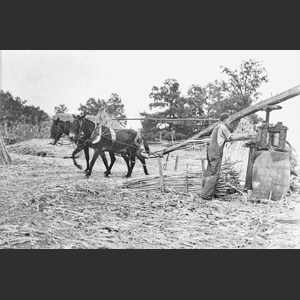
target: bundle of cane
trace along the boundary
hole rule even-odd
[[[231,162],[235,162],[232,169],[241,174],[239,179],[244,180],[246,175],[247,167],[249,152],[249,148],[243,146],[245,143],[245,141],[233,141],[225,144],[223,158],[223,163]],[[255,133],[254,127],[249,118],[250,117],[246,117],[241,119],[237,127],[232,134],[238,134]]]
[[[117,129],[122,129],[123,127],[118,121],[114,119],[112,115],[108,112],[107,106],[102,106],[101,109],[100,107],[96,116],[93,121],[96,124],[103,125],[101,126],[106,126],[110,128]]]

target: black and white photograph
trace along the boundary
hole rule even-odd
[[[300,50],[0,50],[0,249],[300,249]]]

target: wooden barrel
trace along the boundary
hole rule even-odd
[[[289,158],[290,154],[289,152],[267,151],[258,151],[257,156],[254,163],[252,173],[252,183],[253,195],[258,198],[263,199],[269,199],[270,193],[272,191],[271,199],[277,201],[281,199],[283,195],[285,195],[289,189],[290,183],[290,162]]]

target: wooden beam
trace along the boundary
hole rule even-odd
[[[280,103],[296,96],[300,95],[300,85],[298,85],[284,92],[272,97],[258,103],[252,106],[246,108],[230,116],[229,121],[231,123],[244,117],[252,114],[256,112],[261,110],[265,105],[274,105]],[[163,155],[168,153],[174,150],[180,146],[184,145],[188,143],[193,139],[209,135],[213,130],[219,123],[219,121],[216,121],[218,122],[212,124],[205,129],[188,139],[180,143],[163,150],[162,151]]]
[[[116,121],[123,120],[146,120],[167,121],[171,122],[172,121],[208,121],[206,122],[215,121],[219,120],[217,119],[209,119],[191,118],[173,118],[175,119],[169,118],[112,118],[112,120],[118,120]]]

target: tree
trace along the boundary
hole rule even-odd
[[[187,102],[190,116],[194,118],[197,117],[203,117],[204,113],[204,109],[207,104],[207,100],[208,96],[207,97],[206,89],[201,87],[201,86],[193,84],[188,90],[187,93]]]
[[[64,113],[68,111],[68,108],[63,104],[58,105],[60,106],[55,106],[54,110],[55,114],[60,113]]]
[[[169,122],[163,119],[170,118],[168,119],[185,118],[198,117],[203,114],[203,110],[202,106],[204,98],[203,97],[203,92],[200,86],[193,85],[189,88],[188,97],[184,97],[179,89],[179,84],[176,79],[166,79],[162,86],[160,87],[153,86],[152,91],[148,97],[153,98],[153,102],[149,104],[149,109],[152,110],[156,107],[157,111],[151,114],[145,112],[139,113],[146,118],[158,118],[158,121],[150,120],[144,120],[142,123],[143,129],[143,133],[154,139],[159,137],[160,133],[164,132],[164,137],[171,140],[171,132],[175,132],[174,139],[181,139],[194,130],[188,124],[170,120]]]
[[[125,112],[124,105],[122,102],[122,100],[118,94],[114,93],[112,93],[110,97],[106,102],[107,108],[108,113],[116,118],[124,119],[127,116],[123,113]],[[119,122],[124,125],[126,125],[128,121],[124,120],[120,120]]]
[[[101,107],[106,106],[107,110],[107,112],[116,118],[126,118],[126,115],[124,114],[125,108],[124,110],[124,105],[121,98],[118,94],[114,93],[112,93],[109,99],[106,101],[102,99],[95,100],[94,98],[89,98],[87,101],[85,105],[80,104],[80,107],[77,109],[82,113],[96,116],[98,112]],[[126,126],[127,122],[128,121],[124,120],[119,122],[122,124]]]
[[[5,93],[1,89],[0,94],[0,122],[1,124],[6,123],[7,126],[11,126],[14,122],[21,121],[24,106],[27,101],[23,101],[18,97],[14,98],[11,93],[7,92]]]
[[[89,98],[86,102],[85,106],[80,103],[80,107],[78,109],[80,112],[85,114],[92,115],[96,115],[98,112],[99,108],[100,108],[106,104],[105,100],[99,100],[101,99],[96,100],[93,98]]]
[[[0,124],[6,124],[7,127],[11,127],[13,124],[24,123],[35,125],[38,124],[39,126],[42,121],[49,119],[49,115],[38,107],[25,105],[27,102],[27,100],[22,100],[18,97],[14,97],[8,92],[4,93],[1,89],[0,94]]]
[[[176,79],[166,79],[162,87],[159,88],[153,85],[152,91],[148,97],[153,98],[154,102],[149,104],[150,111],[154,108],[158,108],[158,112],[155,113],[156,117],[161,118],[172,118],[170,119],[178,118],[182,116],[182,109],[184,105],[184,102],[181,96],[181,93],[179,89],[179,84]],[[160,121],[158,125],[162,128],[166,128],[169,132],[172,130],[173,122]]]
[[[228,68],[221,66],[222,73],[228,74],[229,78],[227,82],[222,82],[223,90],[232,96],[236,96],[236,99],[243,98],[245,102],[247,96],[248,98],[249,104],[258,99],[261,94],[257,90],[264,82],[268,82],[268,78],[266,70],[261,63],[255,60],[251,59],[248,61],[242,61],[242,63],[239,70],[231,70]],[[241,104],[244,105],[243,101]]]
[[[210,117],[217,118],[223,111],[232,114],[252,105],[257,100],[261,94],[257,91],[263,83],[268,81],[267,72],[260,62],[251,59],[248,61],[243,61],[238,70],[232,70],[226,67],[221,66],[221,72],[229,76],[227,81],[215,81],[214,83],[210,83],[205,87],[209,96],[208,98],[207,115]],[[260,119],[257,115],[250,116],[255,123]]]

